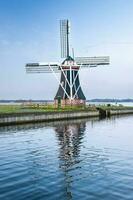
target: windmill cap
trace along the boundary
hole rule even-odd
[[[73,61],[74,63],[74,59],[70,56],[68,56],[62,63],[62,65],[65,64],[66,61]]]

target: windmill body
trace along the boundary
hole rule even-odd
[[[53,74],[58,82],[59,83],[59,87],[54,99],[55,101],[55,105],[57,106],[59,102],[59,98],[60,99],[60,103],[62,106],[69,105],[81,105],[85,104],[86,99],[81,87],[79,77],[79,73],[80,69],[91,67],[96,67],[100,65],[108,65],[109,63],[109,58],[108,56],[94,57],[80,57],[72,58],[69,53],[69,21],[67,20],[61,20],[60,23],[60,28],[61,48],[61,57],[66,59],[61,63],[56,63],[58,62],[52,63],[53,62],[47,63],[30,63],[26,64],[26,69],[27,73],[53,73]],[[59,81],[57,74],[57,73],[61,72],[61,77]]]
[[[61,66],[61,68],[62,68],[60,81],[61,85],[59,85],[59,88],[55,97],[55,103],[57,104],[59,96],[61,99],[61,104],[64,105],[74,104],[75,105],[84,104],[86,99],[83,93],[82,89],[80,85],[79,76],[79,70],[80,66],[77,65],[73,58],[69,56],[69,57],[64,60]],[[62,87],[62,85],[65,89],[64,91]]]

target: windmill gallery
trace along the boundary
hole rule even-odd
[[[69,34],[70,34],[69,25],[69,21],[67,20],[60,20],[60,33],[61,53],[61,58],[62,58],[66,59],[61,63],[54,62],[44,63],[30,63],[26,64],[26,72],[29,73],[53,73],[54,77],[55,77],[59,84],[59,87],[54,99],[55,105],[56,106],[60,104],[61,106],[70,105],[84,105],[86,101],[86,99],[81,87],[79,77],[79,73],[80,69],[92,67],[96,67],[100,65],[109,65],[109,57],[107,56],[93,57],[75,57],[70,55]],[[61,73],[61,76],[60,81],[57,75],[57,73]]]

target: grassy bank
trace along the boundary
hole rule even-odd
[[[93,105],[79,106],[67,106],[63,108],[55,108],[55,106],[53,105],[34,104],[29,104],[31,105],[0,105],[0,114],[9,113],[17,113],[40,112],[55,112],[72,111],[81,111],[85,110],[92,111],[96,111],[97,109],[97,107],[102,109],[105,110],[120,110],[129,109],[133,109],[133,107],[129,107],[120,105],[116,106],[112,105],[106,106],[108,105],[103,105],[97,106]]]
[[[133,107],[131,106],[115,105],[109,105],[111,106],[103,105],[99,105],[101,106],[96,106],[104,110],[129,110],[133,109]]]
[[[84,107],[82,106],[69,106],[62,108],[55,108],[55,106],[53,105],[45,105],[33,104],[31,105],[23,105],[25,106],[21,105],[0,105],[0,114],[9,113],[26,113],[31,112],[29,113],[34,112],[55,112],[59,111],[57,112],[70,111],[77,111],[88,110],[93,111],[97,109],[93,106]]]

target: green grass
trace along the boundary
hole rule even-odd
[[[37,112],[57,112],[70,111],[74,111],[87,110],[85,109],[90,110],[95,110],[93,109],[95,108],[91,107],[86,108],[82,106],[79,107],[75,106],[67,106],[63,108],[55,108],[55,106],[53,105],[45,105],[33,104],[31,105],[24,105],[26,106],[20,105],[0,105],[0,114],[9,113],[20,113]]]
[[[104,110],[126,110],[131,109],[129,110],[133,109],[133,107],[131,106],[115,105],[109,105],[111,106],[103,105],[99,105],[101,106],[96,106]]]
[[[104,105],[97,106],[93,105],[87,106],[67,106],[63,108],[55,108],[55,106],[53,105],[33,104],[29,104],[31,105],[0,105],[0,114],[9,113],[20,113],[43,112],[56,112],[73,111],[85,111],[83,110],[92,111],[96,111],[96,107],[98,107],[105,110],[120,110],[129,109],[133,109],[133,107],[122,106],[116,105],[117,106],[112,105],[108,106]]]

